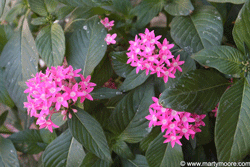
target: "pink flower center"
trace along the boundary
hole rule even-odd
[[[154,61],[154,57],[150,56],[152,57],[149,57],[149,61]]]
[[[152,51],[151,50],[150,47],[146,47],[145,51],[148,52]]]
[[[169,49],[166,47],[168,46],[163,46],[162,49],[163,50]]]
[[[161,112],[164,113],[166,112],[166,108],[161,108]]]
[[[162,121],[162,125],[163,123],[165,125],[167,122],[166,118],[165,120],[164,118]]]
[[[157,117],[154,115],[153,114],[152,119],[153,121],[157,121]]]
[[[188,130],[185,128],[183,128],[182,131],[183,133],[187,133]]]
[[[171,125],[169,126],[171,129],[175,128],[175,124],[171,123],[173,124],[169,124]]]
[[[174,67],[177,67],[178,65],[177,61],[176,63],[175,61],[173,64]]]
[[[58,101],[59,103],[63,101],[63,97],[58,97],[57,99],[57,103]]]
[[[162,68],[158,67],[157,66],[156,71],[160,71],[161,69]]]
[[[166,60],[167,58],[166,54],[165,56],[164,54],[162,57],[163,60]]]
[[[166,71],[165,74],[167,77],[169,75],[169,71]]]
[[[75,92],[71,92],[70,95],[70,97],[75,97],[76,95],[76,93]]]
[[[174,110],[172,110],[171,115],[174,116],[178,113]]]
[[[155,39],[151,39],[150,42],[151,43],[155,43]]]
[[[49,121],[46,122],[47,125],[51,125],[51,122]]]
[[[113,41],[112,40],[112,38],[111,37],[107,37],[106,41],[109,42]]]
[[[138,53],[140,52],[140,48],[136,48],[135,52]]]
[[[200,122],[200,119],[199,118],[195,118],[196,122]]]
[[[173,141],[177,139],[176,138],[175,136],[171,136],[171,140]]]
[[[49,89],[50,93],[52,93],[52,94],[56,92],[56,89],[52,87],[52,88]]]
[[[150,64],[146,63],[145,66],[146,68],[150,68]]]
[[[88,92],[84,91],[82,92],[85,97],[87,94],[87,93]]]
[[[182,119],[183,122],[186,122],[187,121],[187,117],[185,115]]]
[[[42,94],[41,97],[42,100],[46,100],[45,95],[46,94]]]

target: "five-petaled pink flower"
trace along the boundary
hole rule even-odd
[[[113,39],[115,39],[117,35],[115,32],[113,35],[109,34],[107,34],[105,40],[107,43],[107,45],[114,44],[117,42]]]

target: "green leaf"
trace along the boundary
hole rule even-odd
[[[140,142],[140,146],[139,146],[142,151],[146,152],[146,151],[148,148],[150,144],[159,134],[160,132],[161,134],[161,129],[158,127],[155,128],[154,127],[150,133],[149,133],[147,137],[146,137]]]
[[[54,130],[52,134],[48,129],[40,129],[39,132],[42,139],[44,143],[48,144],[52,142],[57,136]]]
[[[36,25],[43,25],[47,23],[47,21],[46,17],[36,17],[38,18],[33,18],[31,22],[31,24]]]
[[[44,143],[42,138],[40,135],[39,130],[29,129],[22,131],[13,134],[7,139],[10,139],[13,143],[15,147],[17,150],[18,151],[29,154],[35,154],[39,153],[45,149],[47,145],[48,144]]]
[[[97,87],[99,87],[103,86],[105,82],[106,82],[111,78],[113,74],[113,70],[111,64],[111,63],[108,56],[104,56],[102,60],[96,67],[94,70],[94,71],[91,75],[91,82],[92,82],[96,83]]]
[[[89,151],[93,153],[97,156],[104,160],[111,161],[112,161],[107,141],[102,128],[99,122],[98,122],[90,115],[85,111],[79,108],[77,108],[78,112],[76,113],[72,113],[72,118],[68,120],[68,124],[71,132],[74,137]]]
[[[66,167],[78,167],[82,162],[86,154],[85,153],[81,144],[73,137],[71,141],[71,142],[68,153]]]
[[[221,74],[215,71],[212,71],[200,69],[198,70],[191,71],[179,78],[174,86],[166,89],[162,94],[159,100],[160,104],[166,108],[171,108],[177,111],[184,111],[193,113],[194,112],[199,114],[208,112],[212,110],[218,103],[220,98],[226,89],[230,84],[225,78],[221,76]]]
[[[155,0],[153,1],[143,1],[138,5],[135,8],[134,7],[132,12],[137,16],[137,20],[135,24],[135,27],[139,28],[137,29],[143,28],[161,11],[165,4],[165,1],[163,0]]]
[[[93,155],[90,151],[89,153],[87,153],[83,161],[82,160],[82,164],[79,166],[84,167],[109,167],[110,165],[110,163],[99,158],[94,154]]]
[[[133,89],[142,84],[148,79],[150,75],[146,75],[146,72],[141,70],[140,70],[138,74],[136,74],[136,69],[134,69],[134,70],[130,72],[126,78],[123,83],[119,88],[119,90],[123,91],[124,92],[128,91],[129,90]]]
[[[146,158],[148,162],[149,166],[158,167],[166,167],[171,166],[169,167],[175,166],[179,166],[181,161],[183,160],[183,155],[181,146],[176,143],[173,149],[170,143],[167,143],[169,144],[163,143],[165,139],[162,133],[160,133],[151,143],[149,146],[148,150],[146,152]]]
[[[136,154],[135,157],[136,158],[132,160],[128,159],[122,159],[122,163],[124,167],[149,167],[149,166],[145,157],[145,156],[138,154]]]
[[[123,1],[119,0],[112,0],[113,4],[113,6],[112,6],[115,11],[119,13],[121,13],[126,16],[128,16],[130,12],[131,8],[132,10],[132,5],[130,1],[131,0],[121,0]]]
[[[36,45],[39,53],[41,57],[45,62],[48,67],[53,66],[57,66],[62,64],[65,52],[65,41],[64,32],[60,25],[56,23],[52,23],[54,24],[47,26],[42,29],[41,30],[37,36],[36,41]]]
[[[118,155],[123,158],[128,159],[134,159],[135,157],[128,146],[124,141],[120,140],[116,141],[112,146],[112,150]]]
[[[186,16],[190,14],[194,9],[194,8],[190,0],[171,0],[171,2],[167,4],[164,8],[170,15],[177,16]]]
[[[50,13],[55,12],[56,8],[57,8],[58,2],[57,0],[44,0],[44,1],[46,5],[47,11]]]
[[[197,146],[196,145],[197,144],[198,146],[200,145],[204,145],[210,143],[213,139],[213,135],[212,135],[213,133],[212,128],[210,124],[209,116],[207,115],[203,120],[203,121],[205,124],[205,126],[201,126],[200,128],[201,130],[202,131],[196,134],[195,135],[196,140],[195,141],[196,143],[195,144],[193,142],[193,145]],[[190,142],[192,145],[191,141],[194,142],[192,141],[194,140],[190,140]]]
[[[5,68],[4,77],[5,85],[10,96],[15,103],[18,108],[22,111],[24,110],[23,106],[23,102],[27,101],[27,95],[23,93],[25,89],[20,84],[24,85],[24,81],[30,78],[32,74],[37,74],[38,56],[38,51],[37,53],[35,42],[29,28],[27,20],[25,19],[22,27],[19,31],[14,34],[5,46],[2,52],[0,59],[0,66]]]
[[[110,117],[108,127],[111,132],[113,132],[118,139],[125,141],[129,143],[135,143],[140,141],[149,133],[151,129],[149,128],[148,127],[148,122],[145,118],[149,113],[149,105],[152,104],[152,98],[154,95],[154,88],[151,82],[148,82],[135,89],[127,94],[117,105],[114,112],[113,113]]]
[[[0,127],[3,125],[8,115],[8,110],[4,111],[0,116]]]
[[[8,22],[12,22],[18,17],[16,16],[23,15],[24,15],[27,10],[27,5],[23,2],[25,1],[18,1],[18,2],[14,4],[14,6],[10,9],[6,15],[5,20]]]
[[[225,92],[221,98],[219,105],[215,128],[215,143],[218,157],[218,161],[236,161],[234,162],[240,161],[247,155],[249,154],[250,150],[250,140],[249,142],[250,134],[250,113],[249,115],[250,107],[250,87],[245,79],[241,79],[235,84]]]
[[[233,37],[238,49],[243,53],[244,53],[244,41],[248,47],[249,49],[250,47],[250,42],[249,40],[250,36],[250,32],[248,31],[250,28],[250,23],[249,19],[250,15],[250,2],[248,1],[246,1],[246,2],[240,11],[236,20],[235,23],[233,30]]]
[[[57,17],[58,20],[64,19],[65,17],[69,15],[72,11],[76,9],[75,7],[69,6],[64,6],[60,8],[59,8],[57,12],[55,13]]]
[[[46,166],[64,166],[68,167],[75,166],[79,166],[83,159],[85,155],[85,153],[80,143],[77,142],[72,136],[69,130],[67,130],[64,132],[52,142],[47,146],[43,154],[42,159],[45,167]]]
[[[0,137],[0,166],[5,167],[14,167],[12,166],[18,167],[20,166],[19,163],[16,150],[15,150],[14,146],[10,140],[6,139],[1,136]]]
[[[179,16],[174,18],[171,23],[171,28],[170,32],[173,39],[178,45],[186,51],[188,51],[194,53],[204,48],[208,48],[215,45],[220,45],[220,44],[222,40],[223,33],[223,29],[222,20],[220,15],[216,8],[212,6],[202,6],[198,8],[189,16]]]
[[[224,3],[228,3],[241,4],[246,2],[248,0],[207,0],[211,2]]]
[[[12,108],[12,106],[13,108],[15,104],[14,103],[10,97],[5,85],[6,83],[6,81],[4,79],[4,71],[1,67],[0,70],[0,103],[2,103]]]
[[[45,2],[44,1],[46,0],[28,0],[31,10],[38,14],[42,16],[47,16],[47,11]]]
[[[127,51],[122,51],[124,52],[111,52],[110,55],[112,59],[112,63],[113,67],[114,70],[117,75],[122,77],[125,78],[129,75],[128,74],[132,72],[134,68],[128,64],[126,64],[127,60],[128,60],[128,56],[126,54]]]
[[[70,6],[81,7],[94,7],[98,5],[93,1],[91,0],[72,0],[74,1],[70,0],[57,0],[62,3]]]
[[[63,120],[63,116],[64,117],[60,112],[58,113],[54,113],[51,117],[51,121],[55,124],[59,126],[63,125],[66,121],[67,120]]]
[[[123,93],[121,92],[120,91],[116,89],[112,89],[103,87],[104,88],[100,88],[96,90],[95,89],[92,93],[91,91],[91,97],[92,95],[93,99],[105,99],[114,97],[118,95],[120,95]]]
[[[6,0],[0,0],[0,17],[1,17],[4,11]]]
[[[106,41],[105,43],[104,39],[106,36],[107,32],[104,26],[100,23],[100,19],[96,16],[91,18],[90,19],[84,20],[79,19],[79,20],[73,22],[67,30],[66,39],[66,54],[68,63],[77,69],[81,68],[85,77],[91,74],[96,66],[99,64],[103,57],[105,53],[107,46]]]
[[[229,46],[214,46],[208,49],[204,49],[197,53],[192,56],[194,59],[204,66],[212,67],[216,69],[225,74],[227,74],[235,76],[239,76],[241,72],[241,67],[240,69],[241,61],[245,60],[244,59],[244,55],[241,52],[234,48]]]

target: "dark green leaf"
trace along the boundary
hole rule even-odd
[[[42,16],[47,16],[47,11],[46,7],[45,0],[28,0],[31,10],[38,14]]]
[[[6,0],[0,0],[0,17],[1,17],[4,11]]]
[[[127,94],[117,105],[114,111],[109,120],[109,124],[108,126],[110,131],[114,133],[117,137],[119,139],[125,141],[129,143],[135,143],[140,141],[149,133],[151,129],[149,128],[148,127],[148,122],[145,118],[149,113],[149,105],[152,104],[152,98],[154,95],[154,88],[151,82],[148,82],[132,91]]]
[[[78,167],[82,162],[86,154],[85,153],[81,144],[73,137],[71,141],[71,142],[68,153],[66,167]]]
[[[190,0],[171,0],[171,2],[167,4],[164,8],[170,15],[177,16],[186,16],[190,14],[194,9],[194,8]]]
[[[93,117],[83,110],[79,108],[77,108],[78,112],[76,113],[72,113],[72,118],[68,120],[68,124],[73,136],[89,151],[93,153],[97,156],[104,160],[112,161],[107,141],[102,128],[99,122],[96,121]]]
[[[7,31],[6,33],[5,31],[5,27],[7,29],[7,26],[10,26],[8,25],[0,25],[0,39],[1,37],[0,44],[0,53],[1,53],[5,45],[8,41]],[[11,31],[11,27],[10,29],[8,29],[10,31]]]
[[[102,87],[104,88],[100,88],[96,90],[95,89],[92,93],[91,91],[91,97],[92,95],[93,99],[105,99],[114,97],[118,95],[120,95],[123,93],[119,91],[120,90],[108,88]]]
[[[122,159],[122,163],[124,167],[149,167],[149,166],[145,157],[145,156],[138,154],[136,154],[135,157],[136,158],[132,160],[128,159]]]
[[[110,163],[99,158],[94,154],[93,154],[89,152],[90,153],[87,153],[83,161],[82,162],[81,167],[109,167],[110,165]]]
[[[181,161],[183,160],[183,155],[182,151],[181,146],[176,143],[173,149],[170,143],[167,143],[169,144],[163,143],[165,139],[163,136],[163,134],[161,133],[152,141],[146,153],[146,158],[148,162],[149,166],[156,167],[166,167],[171,166],[169,167],[179,166]]]
[[[165,1],[163,0],[155,0],[153,1],[143,1],[138,5],[134,8],[133,9],[133,14],[134,12],[137,17],[137,20],[135,24],[136,27],[140,29],[141,28],[145,27],[157,14],[161,11],[165,4]]]
[[[95,1],[89,0],[72,0],[74,1],[70,0],[57,0],[60,2],[70,6],[81,7],[87,7],[85,6],[90,7],[94,7],[98,5],[93,2]]]
[[[225,78],[221,76],[218,72],[200,69],[198,70],[191,71],[179,78],[174,86],[175,87],[170,87],[165,90],[162,94],[159,100],[160,104],[166,108],[171,108],[178,111],[185,111],[193,113],[194,112],[199,114],[208,112],[215,108],[220,98],[226,89],[230,84]]]
[[[18,1],[20,2],[15,3],[13,7],[9,10],[5,18],[5,20],[9,22],[13,22],[17,17],[17,16],[25,14],[25,13],[27,10],[27,5],[22,1]]]
[[[224,3],[228,3],[241,4],[247,1],[248,0],[207,0],[211,2]]]
[[[40,135],[44,143],[48,144],[52,142],[57,136],[54,130],[52,134],[48,129],[41,129],[39,130],[40,134]]]
[[[106,36],[107,32],[105,28],[100,22],[99,18],[96,16],[86,20],[78,20],[73,22],[67,30],[66,39],[66,48],[67,46],[66,52],[67,60],[69,64],[78,69],[81,68],[85,77],[91,74],[96,66],[99,64],[103,57],[105,53],[107,46],[106,41],[105,43],[104,39]]]
[[[204,48],[208,48],[215,45],[220,45],[220,44],[222,40],[223,33],[223,29],[222,20],[220,15],[216,8],[212,6],[203,6],[196,9],[192,15],[188,16],[179,16],[174,18],[171,23],[171,28],[170,32],[172,37],[177,44],[186,51],[188,51],[194,53]]]
[[[62,64],[65,52],[65,41],[64,32],[60,25],[56,23],[53,24],[48,26],[47,26],[42,29],[41,30],[37,36],[36,41],[36,45],[39,53],[41,57],[45,62],[48,67],[53,66],[57,66]]]
[[[245,156],[249,154],[250,150],[250,113],[249,115],[250,107],[250,87],[245,79],[241,79],[224,93],[220,100],[216,122],[215,131],[215,141],[218,158],[218,161],[234,161],[236,162],[242,160]]]
[[[13,143],[16,149],[21,152],[31,154],[36,154],[42,151],[46,148],[47,144],[45,143],[40,135],[39,130],[29,129],[22,131],[13,134],[7,139],[10,139]]]
[[[14,146],[10,140],[6,139],[1,136],[0,137],[0,166],[5,167],[18,167],[20,166],[19,163],[16,150],[15,150]]]
[[[212,67],[216,69],[225,74],[227,74],[240,77],[239,76],[241,72],[241,67],[240,69],[241,61],[245,60],[244,59],[244,55],[241,52],[234,48],[229,46],[214,46],[208,49],[204,49],[197,53],[192,56],[192,58],[193,58],[201,64],[205,66]]]
[[[123,158],[128,159],[134,159],[135,157],[126,143],[127,142],[121,141],[123,140],[119,140],[115,142],[112,146],[112,150],[118,155]]]
[[[58,2],[57,0],[44,0],[44,1],[46,5],[47,11],[50,13],[55,12],[56,8],[57,8]]]
[[[47,23],[46,17],[36,17],[38,18],[33,18],[31,22],[31,24],[36,25],[42,25]]]
[[[63,120],[63,116],[64,117],[60,112],[58,113],[54,113],[51,118],[51,121],[55,124],[59,126],[63,125],[66,121],[67,120]]]
[[[60,8],[59,9],[56,13],[57,18],[58,20],[63,19],[67,16],[74,10],[75,10],[75,7],[69,6],[64,6]]]
[[[113,4],[113,7],[116,12],[121,13],[126,16],[128,16],[131,9],[132,9],[132,5],[130,0],[121,0],[123,1],[119,0],[112,0]]]
[[[124,52],[111,52],[110,55],[112,59],[112,63],[115,73],[120,76],[124,78],[125,78],[129,75],[128,74],[132,72],[134,68],[128,64],[126,64],[127,60],[128,60],[128,56],[126,55],[126,51],[122,51]]]
[[[83,159],[85,155],[85,153],[80,143],[77,142],[72,136],[69,130],[66,130],[65,132],[61,134],[61,135],[48,145],[44,152],[42,157],[44,165],[45,166],[53,166],[64,167],[64,166],[68,167],[79,166]]]
[[[23,93],[25,88],[22,86],[27,79],[31,78],[31,74],[35,75],[37,71],[38,59],[38,54],[36,48],[35,42],[29,28],[27,20],[25,18],[22,28],[16,33],[12,37],[5,46],[2,52],[0,59],[0,66],[5,68],[4,78],[6,87],[8,91],[10,96],[15,103],[18,108],[22,111],[24,110],[23,106],[23,102],[25,102],[27,96]]]
[[[143,139],[140,143],[140,149],[145,152],[146,152],[146,151],[148,148],[150,144],[159,134],[160,132],[161,134],[161,129],[159,128],[153,128],[153,129],[148,135],[148,136]]]
[[[104,56],[104,57],[100,63],[98,64],[94,70],[94,71],[91,76],[92,76],[91,78],[91,82],[93,82],[97,84],[97,87],[101,86],[111,78],[113,74],[113,70],[108,56]]]
[[[250,28],[250,23],[249,19],[250,15],[250,1],[246,1],[246,2],[239,13],[237,18],[235,22],[235,24],[233,30],[233,37],[238,49],[243,53],[244,53],[244,41],[248,47],[249,49],[250,47],[250,42],[249,40],[250,36],[250,32],[248,31]]]
[[[207,115],[203,120],[203,121],[205,124],[205,126],[201,126],[201,128],[200,126],[201,132],[197,133],[195,136],[196,142],[195,144],[199,145],[197,146],[202,145],[204,145],[210,143],[213,139],[212,133],[213,133],[211,129],[212,129],[210,123],[209,116]]]
[[[140,70],[137,75],[136,73],[136,69],[135,69],[129,73],[123,83],[119,88],[119,90],[123,91],[124,92],[128,91],[129,90],[133,89],[142,84],[147,80],[150,75],[146,75],[146,72],[141,70]]]
[[[4,78],[4,71],[1,67],[0,70],[0,103],[2,103],[12,108],[12,106],[13,108],[15,104],[14,103],[10,97],[5,85],[6,83],[5,79]]]
[[[0,116],[0,127],[3,125],[8,115],[8,110],[4,111]]]

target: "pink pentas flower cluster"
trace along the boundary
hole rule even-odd
[[[114,25],[114,20],[111,21],[110,22],[108,17],[106,17],[102,20],[101,21],[101,22],[105,27],[108,31],[112,30],[112,28]],[[114,44],[116,43],[115,39],[117,35],[115,32],[114,34],[110,35],[112,34],[107,34],[104,40],[107,42],[107,45]]]
[[[53,132],[53,127],[57,128],[59,127],[52,122],[51,118],[53,114],[60,112],[63,116],[63,120],[66,120],[67,114],[70,119],[72,116],[69,111],[70,106],[76,103],[79,97],[81,103],[86,99],[93,100],[92,96],[89,93],[95,88],[93,88],[96,84],[90,82],[91,76],[87,76],[85,79],[83,75],[77,74],[82,70],[80,69],[74,70],[72,66],[65,67],[61,66],[51,67],[51,69],[47,68],[45,74],[41,72],[41,71],[34,76],[25,83],[29,87],[23,92],[28,94],[27,98],[28,102],[24,102],[24,107],[27,108],[28,115],[33,116],[37,118],[36,124],[39,125],[39,129],[46,128]],[[77,84],[75,77],[80,77],[81,81]],[[77,112],[77,110],[72,108],[73,112]]]
[[[169,77],[171,78],[175,78],[175,73],[178,69],[181,73],[182,71],[182,67],[181,69],[180,65],[184,64],[184,61],[180,61],[180,55],[178,55],[176,59],[175,59],[170,50],[170,49],[174,47],[174,44],[170,44],[165,37],[162,44],[158,41],[161,37],[161,35],[157,36],[155,36],[154,31],[149,31],[146,27],[145,33],[140,33],[138,38],[137,34],[134,41],[129,41],[130,46],[128,49],[129,52],[127,54],[128,57],[127,64],[129,64],[133,67],[136,67],[136,73],[137,73],[141,70],[145,70],[147,76],[151,70],[151,74],[157,74],[157,77],[163,77],[165,83],[167,82]]]
[[[206,115],[198,115],[194,113],[194,114],[188,112],[180,111],[176,111],[170,108],[165,108],[160,105],[158,101],[159,99],[155,97],[151,98],[154,102],[150,107],[149,109],[150,115],[146,116],[145,118],[150,121],[149,123],[149,127],[156,126],[161,126],[161,129],[162,133],[165,132],[165,135],[162,136],[166,138],[167,139],[163,142],[166,143],[170,142],[172,147],[174,147],[175,143],[182,145],[180,141],[180,139],[184,136],[188,141],[190,135],[193,139],[194,137],[196,132],[200,132],[202,131],[198,128],[201,126],[205,126],[205,123],[201,120],[204,119]]]

